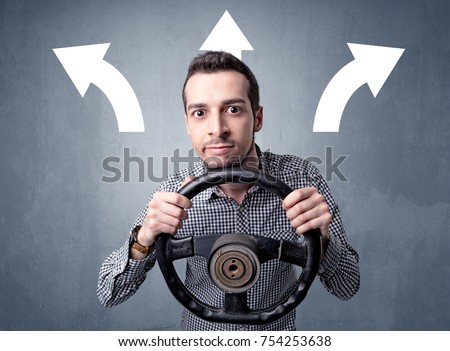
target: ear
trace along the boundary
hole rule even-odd
[[[261,106],[259,106],[256,112],[255,116],[254,131],[257,132],[261,130],[263,125],[263,107]]]

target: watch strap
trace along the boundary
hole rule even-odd
[[[137,239],[137,235],[142,226],[138,225],[132,231],[132,243],[131,248],[132,248],[148,256],[154,249],[155,248],[155,244],[153,244],[150,246],[145,246],[139,243],[139,241]]]

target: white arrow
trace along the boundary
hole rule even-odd
[[[253,48],[227,10],[225,12],[202,45],[200,49],[202,51],[208,50],[229,52],[239,59],[241,59],[243,50],[253,50]]]
[[[405,49],[377,46],[347,43],[355,59],[342,68],[331,80],[324,91],[319,102],[314,119],[313,132],[338,132],[343,112],[351,96],[366,82],[375,98],[397,63]]]
[[[83,97],[91,83],[95,85],[102,90],[109,100],[115,112],[118,125],[119,132],[144,132],[145,130],[142,112],[136,96],[131,86],[122,74],[113,66],[103,59],[111,43],[100,44],[69,47],[53,49],[53,50],[82,97]]]

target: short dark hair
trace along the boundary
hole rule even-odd
[[[183,87],[182,96],[185,110],[186,112],[186,105],[185,88],[188,81],[192,76],[198,73],[213,73],[223,71],[236,71],[245,76],[249,83],[248,95],[254,115],[259,107],[259,87],[256,79],[249,67],[233,55],[229,53],[221,51],[209,51],[194,58],[189,66],[187,75]]]

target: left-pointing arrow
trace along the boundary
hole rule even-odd
[[[122,74],[113,66],[103,59],[111,43],[100,44],[69,47],[53,49],[54,52],[82,97],[85,95],[91,83],[95,85],[102,90],[109,100],[114,110],[118,125],[119,132],[144,132],[145,130],[142,112],[136,96],[131,86]]]

